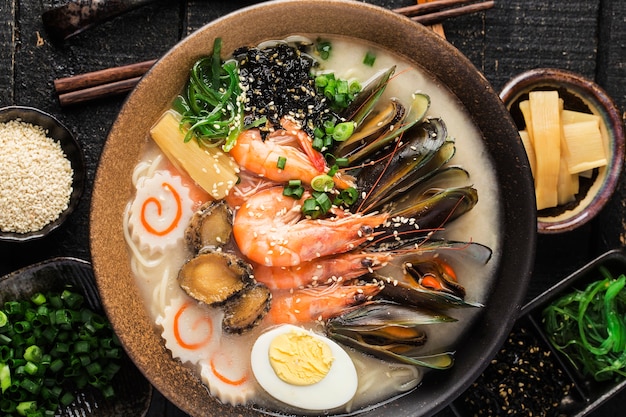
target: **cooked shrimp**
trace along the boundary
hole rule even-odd
[[[268,315],[271,321],[277,324],[282,323],[299,323],[325,320],[340,314],[347,308],[368,301],[382,290],[382,284],[346,285],[336,283],[332,285],[285,291],[274,291],[272,306]]]
[[[236,213],[233,224],[233,235],[241,252],[252,261],[267,266],[293,266],[325,256],[346,252],[354,249],[376,235],[375,228],[386,222],[388,216],[384,214],[361,215],[351,213],[331,219],[308,219],[303,217],[301,206],[303,199],[307,197],[307,193],[299,200],[284,196],[282,187],[274,187],[259,192],[250,198]]]
[[[349,252],[334,256],[330,256],[288,267],[282,267],[259,265],[254,266],[254,276],[256,280],[265,284],[271,289],[292,289],[328,284],[337,281],[341,282],[355,278],[384,266],[391,259],[391,255],[384,253],[358,253]]]
[[[312,140],[308,134],[295,122],[287,117],[283,117],[281,120],[281,125],[288,135],[295,136],[298,140],[301,147],[315,168],[319,171],[324,171],[326,167],[325,159],[321,153],[313,148]]]
[[[240,134],[235,145],[229,153],[241,167],[255,174],[277,182],[286,182],[297,179],[309,184],[316,176],[326,173],[327,167],[321,170],[316,168],[306,154],[299,147],[281,144],[270,137],[263,141],[259,129],[249,129]],[[354,185],[352,178],[344,178],[340,173],[336,173],[333,177],[335,184],[338,188],[344,189]],[[284,169],[279,168],[279,161],[283,157],[285,164]],[[281,131],[280,135],[288,135],[287,131]]]
[[[241,171],[239,174],[239,182],[233,187],[225,198],[225,199],[229,206],[234,208],[239,207],[244,204],[246,200],[259,191],[276,186],[276,182],[254,175],[247,171]]]

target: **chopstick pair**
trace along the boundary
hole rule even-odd
[[[495,6],[495,1],[459,0],[440,0],[394,9],[394,12],[407,16],[412,20],[427,26],[440,23],[447,19],[490,9]]]
[[[132,90],[141,78],[152,66],[157,60],[150,60],[123,66],[105,69],[97,71],[58,79],[54,80],[54,86],[61,106],[67,106],[100,98],[108,97],[124,93]]]
[[[93,100],[118,95],[132,90],[143,76],[157,60],[149,60],[141,62],[58,79],[54,81],[55,90],[58,95],[59,102],[62,107],[69,106]],[[494,6],[495,1],[459,0],[439,0],[395,9],[394,12],[404,15],[419,23],[427,26],[436,24],[450,18],[486,10]]]

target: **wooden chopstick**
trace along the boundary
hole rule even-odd
[[[79,89],[60,94],[58,96],[59,102],[62,107],[68,106],[84,102],[113,96],[131,91],[136,85],[142,77],[142,76],[135,77],[98,85],[83,89]]]
[[[435,24],[427,26],[430,30],[437,34],[444,39],[446,39],[445,31],[442,23],[437,23]],[[417,0],[417,4],[421,4],[435,2],[447,1],[445,0]]]
[[[142,77],[152,66],[157,60],[150,60],[141,62],[58,79],[53,82],[61,106],[68,106],[88,101],[117,95],[132,90]],[[431,25],[440,23],[446,19],[489,9],[495,5],[494,1],[475,2],[478,0],[439,0],[395,9],[394,12],[407,16],[413,20],[425,25]]]
[[[92,87],[113,82],[141,76],[157,61],[155,59],[118,67],[105,69],[88,73],[57,79],[54,82],[55,91],[59,94]]]
[[[491,0],[459,7],[439,11],[427,14],[419,15],[411,17],[412,20],[427,26],[438,23],[450,18],[486,10],[487,10],[495,6],[495,1]],[[425,3],[420,5],[433,5],[440,2],[434,2],[432,3]]]

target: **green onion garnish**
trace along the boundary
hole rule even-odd
[[[370,67],[374,65],[376,58],[376,57],[372,52],[368,51],[365,55],[362,63]]]
[[[313,178],[311,182],[311,186],[315,191],[322,192],[326,192],[332,190],[334,187],[334,182],[331,176],[326,174],[322,174]]]
[[[343,122],[336,125],[332,134],[332,136],[335,141],[341,142],[345,141],[353,134],[354,130],[354,122]]]
[[[278,169],[283,170],[284,170],[285,166],[287,161],[285,157],[281,156],[279,156],[277,161],[277,165],[276,165]]]
[[[5,302],[0,312],[0,317],[6,322],[0,328],[0,415],[55,416],[60,406],[66,406],[74,400],[73,391],[83,388],[88,384],[101,391],[106,398],[113,394],[111,382],[120,365],[114,362],[120,358],[121,347],[106,318],[84,306],[84,297],[69,287],[58,293],[37,294],[25,300]]]

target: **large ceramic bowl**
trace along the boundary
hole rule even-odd
[[[187,368],[172,359],[146,311],[130,270],[129,257],[122,232],[123,212],[132,192],[131,173],[146,142],[142,139],[185,84],[189,69],[197,58],[210,53],[214,38],[222,37],[224,53],[242,45],[254,45],[264,40],[282,38],[292,34],[337,34],[365,40],[392,51],[431,74],[457,96],[482,134],[487,152],[494,163],[501,204],[500,238],[501,255],[498,259],[492,288],[482,314],[467,331],[457,352],[455,364],[450,370],[428,374],[422,386],[410,394],[362,414],[369,416],[406,416],[431,415],[444,407],[470,385],[496,352],[511,328],[523,299],[533,263],[536,232],[535,200],[528,162],[514,124],[508,112],[488,82],[460,52],[425,28],[393,12],[360,2],[315,0],[270,2],[247,8],[212,22],[185,39],[162,58],[145,76],[127,100],[110,132],[96,177],[91,216],[91,247],[95,271],[104,304],[115,329],[131,357],[157,389],[184,411],[195,416],[259,415],[257,410],[222,405],[208,394],[207,390]]]

